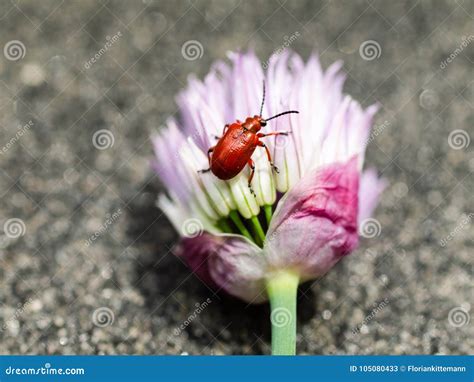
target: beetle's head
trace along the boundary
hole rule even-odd
[[[257,123],[255,124],[255,128],[254,132],[258,132],[261,128],[266,126],[266,120],[260,116],[255,114],[254,119]]]
[[[256,115],[253,117],[248,117],[243,125],[245,129],[246,129],[254,133],[258,132],[262,127],[266,125],[266,120],[261,117],[261,116]]]

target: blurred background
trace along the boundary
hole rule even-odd
[[[324,67],[341,58],[348,76],[345,91],[367,106],[377,101],[381,106],[370,141],[367,163],[376,166],[390,183],[375,214],[378,230],[363,240],[359,249],[320,280],[302,285],[299,293],[298,354],[465,354],[473,352],[473,227],[474,24],[473,1],[248,1],[240,0],[152,1],[27,1],[3,0],[0,5],[0,307],[0,353],[59,354],[269,354],[269,306],[251,306],[207,288],[171,253],[178,236],[154,203],[161,186],[148,165],[152,154],[149,135],[177,110],[174,98],[191,73],[203,77],[214,60],[225,58],[228,51],[253,48],[264,64],[272,52],[290,48],[307,58],[311,52],[318,51]]]

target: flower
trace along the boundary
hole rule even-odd
[[[355,249],[358,243],[358,223],[372,214],[384,185],[373,169],[362,171],[366,146],[377,105],[364,109],[349,96],[342,93],[345,76],[341,71],[342,63],[336,62],[323,72],[316,54],[312,55],[306,64],[297,54],[286,51],[270,58],[266,74],[254,53],[230,53],[230,64],[219,60],[202,82],[192,76],[187,87],[177,98],[181,114],[179,121],[172,119],[153,138],[155,156],[152,165],[169,193],[158,196],[158,204],[183,238],[175,253],[184,259],[202,280],[244,300],[255,303],[272,299],[269,283],[283,273],[292,274],[300,282],[323,275],[341,259]],[[298,110],[299,114],[290,114],[269,122],[263,131],[291,131],[288,136],[262,138],[269,148],[279,173],[273,172],[263,149],[257,148],[253,155],[256,171],[252,185],[257,196],[253,196],[247,185],[249,169],[245,169],[230,181],[222,181],[209,172],[204,174],[197,171],[208,168],[207,150],[214,145],[225,124],[257,114],[261,103],[263,80],[266,85],[266,98],[262,115],[268,117],[286,110]],[[202,229],[199,235],[186,235],[186,224],[190,219],[200,222]]]

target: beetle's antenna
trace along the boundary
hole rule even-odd
[[[291,111],[286,111],[273,116],[267,119],[265,119],[266,122],[275,118],[288,114],[299,113],[299,111],[289,110]]]
[[[261,106],[260,111],[260,118],[262,115],[263,109],[265,98],[265,80],[263,80],[263,94]]]

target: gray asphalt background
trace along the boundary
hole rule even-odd
[[[111,1],[2,1],[0,7],[0,48],[17,39],[25,48],[16,58],[0,53],[0,249],[0,352],[35,354],[269,354],[268,306],[249,306],[225,295],[212,293],[170,251],[178,236],[153,204],[160,185],[148,166],[152,152],[148,136],[176,111],[174,96],[183,87],[190,72],[202,77],[215,59],[223,58],[228,50],[253,47],[263,62],[297,32],[291,47],[306,58],[313,49],[319,51],[324,66],[343,58],[348,76],[345,90],[366,106],[378,100],[382,106],[375,123],[380,129],[369,146],[368,164],[375,165],[390,182],[375,216],[382,230],[377,237],[362,240],[360,249],[321,279],[300,287],[299,302],[298,353],[303,354],[465,354],[473,352],[472,287],[473,265],[473,141],[474,103],[473,71],[474,41],[461,45],[473,34],[474,1],[466,1]],[[93,134],[103,128],[113,132],[114,146],[99,151],[92,143]],[[201,42],[203,56],[193,61],[185,60],[180,49],[189,39]],[[371,60],[362,58],[358,48],[367,40],[374,40],[380,45],[379,56]],[[86,63],[120,31],[119,39],[88,69]],[[6,222],[18,218],[21,237],[4,231]],[[464,130],[459,148],[447,138],[456,129]],[[197,306],[209,298],[211,302],[195,319],[188,320]],[[108,217],[113,222],[88,245],[86,241],[103,227]],[[442,62],[459,48],[457,54],[443,69]]]

